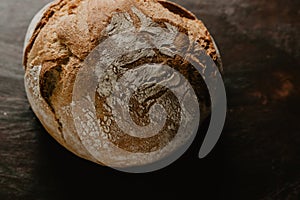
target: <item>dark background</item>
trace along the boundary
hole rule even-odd
[[[38,199],[42,200],[82,198],[89,199],[95,195],[100,198],[109,196],[123,199],[148,198],[188,199],[271,200],[300,200],[300,71],[299,67],[300,49],[299,29],[300,9],[299,0],[175,0],[180,4],[189,9],[202,19],[214,37],[221,51],[225,70],[224,77],[228,98],[228,114],[226,124],[220,140],[211,154],[203,160],[197,159],[202,137],[201,133],[190,149],[182,158],[163,170],[147,174],[128,174],[115,171],[78,158],[59,145],[48,135],[32,112],[26,98],[23,81],[22,55],[23,41],[28,24],[33,16],[48,0],[0,0],[0,199]]]

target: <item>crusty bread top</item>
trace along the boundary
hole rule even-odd
[[[173,3],[165,1],[142,0],[59,0],[50,6],[36,27],[31,39],[25,50],[24,57],[24,64],[25,68],[43,63],[45,61],[63,59],[71,54],[82,61],[103,38],[101,34],[102,30],[107,26],[114,12],[128,12],[134,20],[136,18],[131,10],[132,5],[138,8],[155,21],[165,21],[177,26],[187,33],[200,43],[200,44],[214,60],[218,60],[219,56],[217,50],[209,33],[203,23],[197,19],[194,15],[185,9]],[[138,21],[135,22],[138,26]]]
[[[26,69],[35,66],[42,65],[40,77],[41,81],[41,89],[42,95],[52,108],[55,102],[71,103],[71,86],[74,81],[76,71],[80,68],[80,64],[86,57],[100,42],[107,37],[102,33],[108,24],[109,24],[113,14],[117,12],[127,12],[134,21],[134,25],[138,28],[139,22],[137,17],[131,8],[134,6],[155,22],[167,22],[177,27],[182,32],[187,33],[191,40],[197,41],[215,61],[219,67],[221,66],[220,57],[208,31],[201,21],[197,20],[195,16],[183,8],[173,3],[165,1],[143,0],[59,0],[51,5],[45,13],[36,27],[34,32],[26,48],[24,58],[24,65]],[[62,106],[61,103],[56,103],[58,108]],[[46,73],[51,70],[51,77],[48,73]]]
[[[212,38],[206,28],[201,21],[197,20],[193,14],[176,4],[166,1],[144,0],[57,0],[46,10],[42,18],[38,23],[24,51],[24,66],[28,75],[27,79],[35,79],[28,71],[40,65],[38,81],[35,85],[38,85],[40,94],[36,95],[29,94],[29,101],[34,104],[39,104],[33,106],[35,113],[52,136],[64,146],[74,153],[85,158],[99,163],[101,161],[93,159],[82,145],[80,139],[76,133],[73,120],[70,116],[70,111],[62,110],[69,108],[72,102],[73,87],[78,70],[80,69],[84,60],[95,47],[102,41],[108,37],[106,30],[107,26],[111,24],[113,16],[117,13],[127,13],[130,17],[136,29],[139,29],[142,23],[137,15],[132,8],[135,7],[146,16],[158,24],[166,22],[178,28],[180,32],[187,34],[191,41],[197,41],[206,52],[216,63],[219,67],[221,66],[220,57]],[[192,81],[197,85],[196,92],[199,92],[206,100],[209,99],[205,86],[201,85],[196,75]],[[199,106],[205,111],[200,114],[206,114],[209,106],[204,104]],[[180,70],[187,74],[192,72],[184,69],[187,65],[182,65]],[[52,120],[41,111],[39,109],[47,110],[46,115],[51,115]],[[28,93],[34,93],[30,85],[27,89]],[[128,144],[121,143],[119,145],[124,147]]]

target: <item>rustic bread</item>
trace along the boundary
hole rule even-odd
[[[109,35],[108,26],[114,26],[114,16],[117,13],[126,13],[126,16],[133,22],[133,26],[138,30],[142,23],[137,13],[138,12],[150,19],[157,24],[161,24],[166,22],[177,28],[182,33],[186,34],[191,41],[196,41],[217,64],[221,69],[221,62],[219,54],[211,36],[206,28],[201,21],[197,19],[193,14],[176,4],[166,1],[144,0],[57,0],[46,7],[38,18],[36,18],[31,29],[26,43],[24,52],[25,84],[28,98],[33,110],[47,131],[62,145],[72,152],[81,157],[97,163],[102,164],[103,162],[95,157],[82,143],[82,139],[78,136],[71,110],[74,83],[78,72],[81,68],[84,61],[93,50]],[[149,152],[166,145],[158,140],[166,140],[158,135],[147,141],[135,140],[125,137],[115,141],[115,145],[128,151],[135,152]],[[197,76],[191,80],[194,84],[199,94],[203,98],[200,102],[201,115],[206,117],[209,113],[209,96],[203,82],[196,80]],[[185,70],[188,64],[176,59],[168,63],[174,66],[186,76],[193,71]],[[138,106],[132,102],[133,115],[131,116],[138,125],[140,116],[133,114],[138,112]],[[117,134],[118,130],[116,124],[112,123],[110,132],[116,138],[123,137]],[[162,55],[155,55],[156,62],[162,62],[170,60]],[[101,97],[97,97],[95,101],[97,110],[102,109],[101,105]],[[102,120],[106,117],[104,112],[97,112],[97,119]],[[143,59],[139,64],[151,62],[152,60]],[[138,149],[131,148],[132,144],[139,146]],[[168,140],[173,139],[166,134]],[[153,145],[147,146],[150,142]],[[133,6],[136,10],[132,10]]]

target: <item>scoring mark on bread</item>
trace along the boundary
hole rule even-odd
[[[41,74],[40,84],[40,88],[41,94],[42,96],[51,108],[54,113],[54,109],[51,100],[51,98],[61,79],[62,68],[59,64],[58,66],[55,66],[45,72],[46,73]]]
[[[25,81],[27,86],[26,90],[31,90],[33,95],[29,95],[28,98],[31,103],[34,102],[36,103],[32,104],[34,111],[39,114],[38,115],[43,117],[46,119],[53,117],[56,123],[59,134],[53,136],[56,138],[60,141],[66,142],[62,131],[62,124],[55,114],[54,110],[52,109],[42,96],[41,91],[41,81],[42,65],[38,65],[40,66],[34,66],[28,70],[25,76]],[[44,108],[46,108],[47,104],[51,110],[51,116],[46,116],[48,111]],[[42,110],[41,108],[42,107],[46,110]]]
[[[188,18],[186,19],[196,20],[196,19],[195,15],[190,12],[177,4],[176,4],[172,2],[164,1],[158,1],[163,7],[167,9],[171,12],[182,17]]]

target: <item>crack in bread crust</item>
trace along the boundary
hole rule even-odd
[[[172,2],[166,1],[158,1],[160,4],[171,12],[178,15],[182,17],[184,17],[191,20],[196,20],[196,16],[192,13],[184,8],[180,6],[179,5]]]

